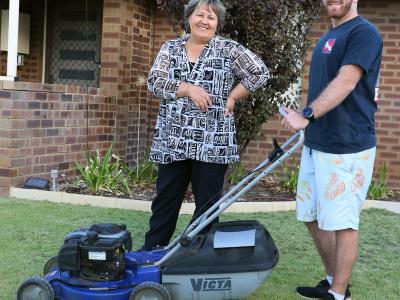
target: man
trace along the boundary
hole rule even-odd
[[[302,154],[296,199],[297,205],[297,219],[305,223],[313,239],[326,270],[326,278],[315,287],[296,287],[296,293],[304,298],[312,298],[328,300],[337,300],[350,299],[349,281],[358,253],[358,230],[360,210],[365,199],[372,176],[376,146],[374,115],[376,111],[375,90],[378,80],[381,61],[383,44],[381,36],[375,27],[357,13],[357,0],[322,0],[333,25],[319,41],[314,51],[311,63],[307,106],[301,113],[286,108],[288,114],[281,123],[293,132],[305,128],[305,143]]]

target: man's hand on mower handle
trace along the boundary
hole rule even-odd
[[[304,129],[308,126],[309,122],[307,119],[305,119],[301,113],[296,111],[289,108],[284,107],[283,110],[288,114],[282,119],[281,124],[284,126],[289,130],[294,133],[300,130]]]

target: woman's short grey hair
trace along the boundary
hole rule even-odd
[[[187,32],[190,32],[190,28],[188,20],[198,5],[203,5],[210,6],[217,16],[218,19],[217,32],[221,32],[224,25],[226,8],[220,0],[190,0],[186,6],[185,4],[184,13],[184,20],[185,28]]]

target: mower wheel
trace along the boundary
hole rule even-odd
[[[17,294],[17,300],[54,300],[54,292],[51,285],[45,279],[41,277],[35,276],[36,277],[31,277],[27,279],[22,283],[18,289]]]
[[[129,297],[129,300],[171,300],[171,296],[168,290],[160,284],[155,282],[143,282],[134,288],[131,293]]]
[[[43,275],[44,275],[48,274],[51,270],[57,267],[58,267],[58,256],[53,256],[46,262],[44,266]]]

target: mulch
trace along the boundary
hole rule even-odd
[[[251,189],[237,200],[240,202],[265,202],[288,201],[295,201],[295,193],[282,187],[280,183],[272,178],[263,179]],[[118,197],[144,201],[152,201],[156,195],[155,184],[148,184],[146,185],[132,186],[131,188],[133,196],[131,197],[124,195],[116,195],[104,193],[102,196]],[[388,197],[378,200],[400,202],[400,191],[391,191]],[[86,194],[94,194],[85,190],[79,189],[68,188],[68,184],[60,190],[71,193]],[[189,185],[183,201],[187,203],[194,202],[194,197]],[[225,190],[225,192],[233,188],[228,186]]]
[[[286,201],[293,201],[295,196],[293,192],[288,191],[280,187],[274,182],[262,181],[254,186],[253,188],[239,198],[238,201],[243,202],[263,202]],[[137,186],[132,188],[133,195],[132,199],[139,200],[151,201],[156,196],[155,187],[154,185],[149,185],[145,186]],[[183,200],[185,203],[190,203],[194,202],[194,196],[192,192],[190,185]],[[226,187],[225,192],[229,191],[231,187]]]

